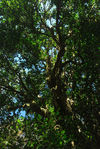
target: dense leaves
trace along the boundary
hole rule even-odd
[[[100,99],[99,90],[100,46],[99,44],[100,32],[99,28],[100,24],[100,19],[99,0],[84,1],[78,0],[79,1],[71,0],[24,0],[2,0],[0,3],[0,67],[0,147],[10,149],[14,148],[18,149],[22,148],[29,149],[33,148],[40,149],[57,149],[61,148],[74,149],[99,149],[100,143],[100,104],[99,97]]]

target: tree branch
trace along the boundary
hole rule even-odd
[[[26,86],[22,79],[21,74],[20,72],[19,74],[19,78],[23,88],[28,92],[29,92],[29,91]]]
[[[49,113],[48,110],[48,109],[43,108],[38,105],[35,101],[32,101],[32,103],[25,104],[24,103],[23,108],[27,109],[25,108],[28,108],[27,113],[31,113],[30,112],[34,113],[34,112],[39,114],[44,117],[47,117]]]

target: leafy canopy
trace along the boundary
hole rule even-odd
[[[2,0],[0,3],[0,74],[0,147],[4,148],[18,148],[16,149],[25,148],[35,148],[39,149],[50,148],[76,148],[80,149],[93,148],[99,149],[100,143],[100,118],[99,85],[99,74],[100,58],[99,54],[100,48],[99,42],[100,32],[99,28],[100,24],[99,0],[83,0],[85,1],[77,0],[32,0]],[[25,112],[25,117],[21,116],[22,111]]]

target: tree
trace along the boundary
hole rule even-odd
[[[11,124],[18,126],[16,121],[18,121],[22,110],[26,111],[26,117],[24,118],[27,123],[27,128],[26,123],[22,122],[24,128],[23,131],[25,134],[23,142],[26,140],[25,146],[29,148],[76,148],[84,149],[89,148],[95,148],[99,149],[100,141],[100,122],[99,89],[99,69],[100,61],[99,52],[100,48],[99,41],[99,27],[100,23],[99,14],[99,1],[76,1],[72,0],[67,1],[63,0],[41,0],[28,0],[24,1],[20,0],[2,0],[0,3],[1,12],[0,17],[0,36],[1,40],[0,43],[1,47],[0,52],[0,104],[0,118],[2,126],[8,125],[11,130]],[[29,120],[29,115],[34,116],[34,118]],[[11,148],[14,141],[8,146]],[[12,134],[8,133],[7,134],[10,138]],[[4,138],[1,134],[1,140]],[[18,130],[22,130],[22,126]],[[15,140],[17,135],[15,132]],[[38,133],[36,135],[32,132]],[[15,130],[17,129],[13,126]],[[17,143],[18,145],[18,138]]]

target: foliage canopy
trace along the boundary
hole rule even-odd
[[[37,149],[66,149],[99,149],[100,145],[100,102],[99,87],[100,47],[99,43],[100,35],[100,19],[99,0],[83,0],[85,1],[77,0],[32,0],[1,0],[0,3],[0,74],[0,147],[12,149],[12,148]],[[25,117],[20,116],[21,111],[25,111]]]

